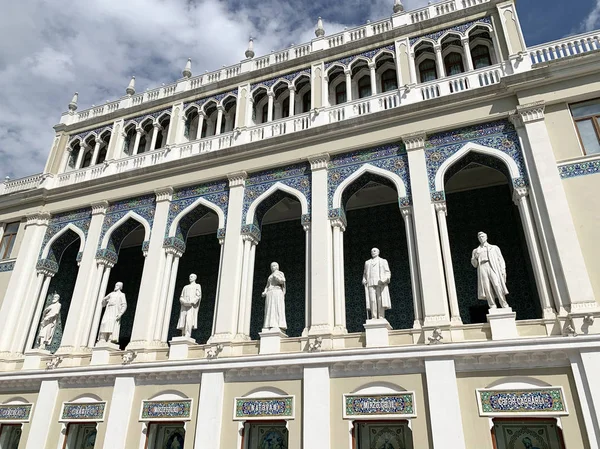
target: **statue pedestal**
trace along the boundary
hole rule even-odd
[[[50,351],[37,348],[25,351],[25,357],[23,365],[21,370],[33,370],[40,369],[40,365],[43,357],[50,357],[51,355]]]
[[[502,340],[517,339],[518,335],[516,325],[516,313],[511,310],[513,309],[509,307],[507,308],[502,308],[490,309],[487,315],[487,320],[490,325],[492,337],[492,340]]]
[[[193,338],[182,336],[178,337],[174,337],[170,342],[169,356],[169,360],[182,360],[188,358],[189,347],[197,344]]]
[[[364,325],[366,337],[366,347],[380,347],[389,346],[389,338],[388,333],[392,328],[388,321],[383,318],[378,319],[368,319]]]
[[[94,348],[92,348],[92,355],[90,365],[102,365],[109,364],[110,357],[112,353],[118,352],[120,349],[118,345],[114,343],[110,342],[98,342]]]
[[[260,339],[260,343],[259,354],[272,354],[281,352],[281,339],[288,336],[278,328],[273,329],[263,329],[263,331],[259,333]]]

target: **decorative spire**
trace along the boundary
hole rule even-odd
[[[135,76],[132,76],[132,77],[126,90],[127,95],[131,96],[135,94]]]
[[[191,58],[188,58],[187,62],[184,69],[182,73],[184,78],[189,78],[192,76],[191,65]]]
[[[77,110],[78,106],[77,104],[78,100],[78,92],[75,92],[70,103],[69,102],[68,108],[71,113],[73,113]]]
[[[245,53],[246,58],[250,59],[254,57],[255,55],[255,53],[253,49],[253,39],[251,36],[249,40],[248,48]]]
[[[394,0],[393,11],[395,13],[399,13],[404,11],[404,8],[402,4],[401,0]]]
[[[323,22],[321,17],[318,17],[317,26],[316,25],[315,35],[318,37],[322,37],[325,35],[325,31],[323,26]]]

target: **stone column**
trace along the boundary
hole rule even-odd
[[[103,449],[126,449],[126,444],[128,428],[131,414],[133,410],[135,389],[135,379],[132,377],[116,377],[114,386],[110,406],[108,413]]]
[[[445,202],[435,202],[434,207],[436,212],[441,244],[445,276],[451,316],[451,322],[455,324],[462,324],[462,320],[460,314],[457,296],[453,266],[446,219],[447,213],[447,207]]]
[[[267,122],[271,122],[273,119],[273,113],[274,93],[271,89],[268,92],[268,109]]]
[[[333,277],[332,268],[333,264],[332,249],[332,232],[328,217],[329,210],[328,197],[327,167],[329,159],[328,153],[309,157],[312,173],[311,240],[311,261],[310,265],[311,293],[311,313],[309,334],[313,335],[328,334],[332,333],[334,318],[333,295]]]
[[[92,318],[90,323],[85,329],[84,339],[85,337],[87,342],[87,347],[92,348],[95,346],[99,327],[102,309],[102,300],[106,294],[111,269],[114,265],[113,262],[103,258],[96,259],[97,265],[95,280],[96,279],[93,287],[91,297],[93,301],[91,306]],[[81,344],[85,344],[83,340]]]
[[[289,117],[291,117],[295,115],[295,87],[292,85],[288,87],[289,91]]]
[[[153,129],[152,133],[151,142],[150,146],[149,151],[153,151],[155,149],[157,141],[158,135],[162,127],[160,124],[156,123],[153,124]]]
[[[255,236],[248,234],[242,235],[243,245],[242,268],[242,275],[239,305],[238,323],[236,340],[250,340],[251,311],[255,254],[256,247],[259,242]]]
[[[346,224],[341,218],[331,220],[331,225],[333,233],[333,281],[334,303],[334,333],[345,334],[346,332],[345,297],[343,243],[343,234],[346,228]]]
[[[223,405],[224,399],[224,373],[220,371],[218,372],[203,372],[200,384],[200,392],[199,396],[196,426],[196,436],[194,444],[194,449],[220,449]]]
[[[323,78],[323,107],[327,107],[331,106],[329,98],[329,78],[326,74]]]
[[[463,49],[465,64],[466,71],[469,72],[474,70],[474,68],[469,42],[469,37],[461,39],[462,46],[463,44]]]
[[[439,238],[434,208],[431,202],[424,146],[425,142],[425,134],[414,134],[403,137],[408,152],[409,168],[411,183],[417,255],[421,284],[424,320],[424,327],[434,327],[449,324],[448,303]]]
[[[165,266],[161,283],[157,317],[154,329],[153,341],[166,343],[168,336],[168,331],[174,299],[174,289],[177,275],[179,260],[183,254],[181,250],[173,246],[165,246],[164,249],[166,256]],[[171,284],[173,287],[173,291],[171,291]]]
[[[346,94],[347,100],[346,98],[347,103],[352,101],[352,82],[351,77],[352,73],[350,69],[345,69],[344,72],[345,76],[346,90]]]
[[[166,256],[163,246],[173,189],[171,186],[155,190],[156,198],[156,207],[147,255],[144,265],[139,294],[139,298],[143,298],[143,307],[137,307],[132,330],[131,341],[128,346],[129,349],[145,348],[156,344],[163,346],[160,342],[152,342],[157,324],[158,303],[160,299],[160,283],[165,268]]]
[[[418,264],[413,225],[412,208],[410,207],[402,207],[401,211],[404,221],[408,251],[411,281],[411,286],[413,299],[414,319],[413,328],[420,328],[423,322],[422,301],[421,296],[420,279],[418,269]]]
[[[92,157],[91,164],[90,163],[91,166],[96,165],[100,147],[102,141],[99,137],[95,139],[95,144]]]
[[[36,294],[35,299],[36,308],[29,326],[28,325],[29,331],[25,345],[24,350],[25,351],[32,349],[34,345],[42,313],[44,309],[50,283],[56,272],[43,267],[37,267],[37,274],[38,280],[42,280],[40,287],[35,289]]]
[[[53,415],[59,390],[58,380],[45,380],[41,382],[40,389],[33,412],[31,420],[29,434],[26,443],[21,442],[21,446],[27,449],[38,449],[48,447],[48,435],[51,427],[54,423],[51,418]]]
[[[223,120],[224,107],[220,105],[217,108],[217,119],[215,131],[215,135],[220,135],[221,133],[222,120]]]
[[[302,336],[307,336],[311,325],[311,300],[310,302],[311,294],[311,241],[310,222],[306,222],[302,224],[305,231],[305,326],[302,333]]]
[[[98,287],[94,290],[93,286],[100,282],[96,260],[96,253],[99,246],[103,223],[109,204],[106,200],[91,204],[92,215],[80,264],[77,278],[74,288],[67,318],[65,323],[60,347],[56,353],[66,353],[79,350],[88,345],[91,323],[93,319],[93,314],[96,304]]]
[[[372,62],[368,64],[368,67],[370,72],[371,94],[372,95],[376,95],[377,93],[376,72],[376,63]]]
[[[202,111],[199,111],[198,127],[196,137],[196,139],[200,139],[203,137],[202,134],[204,122],[207,118],[206,114]]]
[[[132,155],[137,155],[139,150],[139,146],[141,138],[141,136],[143,132],[142,128],[138,127],[136,127],[136,136],[135,138],[133,151]]]
[[[583,419],[590,449],[600,449],[600,430],[599,426],[600,420],[600,387],[597,380],[600,375],[600,354],[595,350],[590,351],[574,352],[569,354],[573,377],[579,399],[578,408],[581,412]]]
[[[323,366],[321,367],[305,367],[303,375],[303,403],[304,405],[302,409],[303,431],[302,439],[304,448],[312,448],[327,449],[331,448],[331,437],[330,382],[329,367]]]
[[[409,51],[409,62],[410,80],[410,84],[416,84],[419,82],[417,76],[416,64],[415,59],[415,55],[413,51]]]
[[[524,146],[523,150],[532,188],[535,192],[542,223],[549,246],[551,262],[557,272],[557,278],[561,284],[562,302],[569,307],[571,313],[584,313],[598,308],[584,260],[566,195],[558,170],[549,135],[544,120],[544,102],[538,102],[517,107],[518,118],[516,118],[517,130]],[[521,121],[524,126],[519,126]]]
[[[232,341],[235,335],[239,308],[239,302],[241,286],[242,262],[242,246],[241,229],[245,182],[248,173],[242,171],[234,173],[228,175],[230,191],[227,222],[223,250],[222,273],[218,287],[218,300],[215,306],[215,317],[214,332],[209,341],[211,343]]]
[[[180,257],[175,253],[171,267],[171,273],[168,286],[167,293],[167,301],[165,306],[165,310],[160,337],[160,342],[167,342],[171,313],[173,305],[175,294],[175,287]]]
[[[441,46],[437,45],[439,46],[434,46],[434,50],[436,58],[436,63],[438,75],[438,79],[440,79],[446,77],[444,63],[442,55],[442,51]]]
[[[2,302],[0,309],[0,349],[0,353],[7,353],[15,350],[19,353],[23,348],[12,348],[14,340],[25,339],[28,331],[26,326],[28,314],[26,310],[33,312],[34,302],[30,300],[36,286],[36,265],[46,231],[48,226],[50,215],[42,211],[27,215],[23,241],[6,289],[11,301],[6,300]]]
[[[80,169],[82,164],[83,158],[85,153],[88,148],[88,146],[82,141],[80,145],[80,147],[74,169],[76,170]]]
[[[63,159],[61,160],[60,167],[58,171],[58,173],[63,173],[69,170],[69,162],[71,159],[73,153],[72,152],[73,150],[71,146],[67,146],[63,155]]]

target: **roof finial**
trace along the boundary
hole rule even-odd
[[[318,37],[322,37],[325,35],[325,31],[323,26],[323,22],[321,17],[318,17],[317,25],[316,26],[315,35]]]
[[[188,58],[184,69],[182,73],[184,78],[189,78],[192,76],[191,65],[191,58]]]
[[[131,96],[135,94],[135,76],[132,76],[131,80],[130,81],[126,90],[127,95]]]
[[[246,58],[250,59],[254,57],[255,55],[255,53],[253,49],[254,45],[253,44],[253,39],[254,38],[250,37],[248,47],[245,53]]]
[[[78,106],[77,104],[78,100],[78,92],[75,92],[70,103],[69,102],[68,108],[70,112],[70,113],[74,113],[77,110]]]
[[[404,11],[404,8],[402,3],[401,0],[394,0],[393,11],[395,13],[399,13]]]

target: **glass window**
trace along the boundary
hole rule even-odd
[[[474,68],[477,69],[486,67],[492,65],[489,49],[486,45],[476,45],[471,51],[471,55],[473,63]]]
[[[398,88],[397,83],[396,71],[392,69],[387,69],[381,76],[381,80],[382,92],[387,92],[392,90],[396,90]]]
[[[3,424],[0,428],[0,449],[18,449],[22,431],[20,423],[17,425]]]
[[[290,99],[288,96],[287,98],[285,98],[282,104],[282,110],[281,112],[282,118],[286,118],[289,117]]]
[[[67,433],[65,449],[94,449],[97,432],[95,423],[69,423],[67,429]]]
[[[97,164],[101,164],[106,160],[107,152],[107,146],[103,146],[99,151],[99,152],[97,160]]]
[[[335,104],[340,104],[345,103],[347,98],[346,93],[346,85],[345,81],[343,81],[336,85],[335,90],[335,94],[336,100]]]
[[[436,64],[434,60],[430,59],[427,59],[419,64],[419,71],[420,75],[421,83],[425,83],[427,82],[436,80],[438,77],[437,73]]]
[[[92,157],[93,155],[93,151],[92,149],[88,147],[88,148],[84,154],[84,156],[82,162],[81,168],[89,167],[91,164]]]
[[[453,52],[449,54],[444,58],[444,63],[447,76],[450,76],[462,73],[464,72],[464,68],[463,64],[462,57],[459,53]]]
[[[246,437],[248,442],[247,449],[263,449],[267,448],[272,449],[288,449],[288,431],[285,422],[275,421],[277,422],[253,422],[246,425],[247,433]]]
[[[494,447],[498,449],[539,449],[543,448],[550,449],[564,449],[565,447],[561,430],[557,425],[555,418],[545,419],[536,418],[522,419],[501,419],[495,418],[493,421],[492,436]]]
[[[310,111],[311,107],[311,91],[308,91],[303,95],[302,100],[302,112],[305,113]]]
[[[183,423],[150,423],[148,431],[147,449],[183,449],[185,438],[185,429]]]
[[[370,76],[366,75],[359,79],[358,84],[358,90],[359,98],[364,98],[370,96],[372,91],[371,90],[371,85]]]
[[[354,422],[354,433],[355,449],[369,449],[373,448],[392,449],[413,449],[413,442],[412,433],[407,421],[362,421]]]
[[[600,100],[593,100],[571,105],[571,110],[585,154],[600,154],[600,126],[599,122],[600,114]]]
[[[267,103],[263,106],[261,116],[261,123],[266,123],[268,119],[268,103]]]

